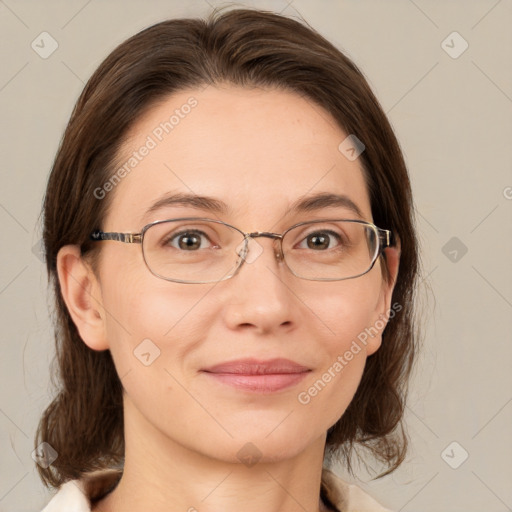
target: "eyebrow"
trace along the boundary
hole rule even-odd
[[[208,196],[185,193],[168,193],[159,199],[147,209],[143,216],[143,220],[147,218],[150,214],[168,206],[186,206],[201,210],[218,214],[226,214],[232,211],[228,205],[221,200]],[[346,208],[361,219],[363,219],[363,215],[357,204],[344,194],[338,194],[322,192],[314,195],[300,198],[291,204],[287,209],[289,213],[308,213],[331,207],[339,207]]]
[[[212,212],[218,214],[225,214],[229,211],[229,207],[222,201],[212,197],[186,193],[167,193],[147,209],[143,216],[143,220],[147,218],[150,214],[168,206],[186,206],[201,210]]]
[[[347,196],[343,194],[325,193],[318,193],[311,196],[299,198],[290,207],[291,212],[313,212],[324,208],[333,207],[342,207],[349,210],[361,219],[364,219],[361,210],[354,201],[353,201]]]

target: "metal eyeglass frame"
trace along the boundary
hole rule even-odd
[[[222,221],[208,218],[192,217],[186,217],[182,218],[168,219],[155,221],[144,226],[139,233],[104,232],[100,230],[93,231],[90,235],[90,240],[95,241],[104,241],[108,240],[119,241],[125,243],[140,243],[145,264],[149,271],[157,277],[169,281],[187,284],[201,284],[221,282],[229,279],[236,275],[245,260],[246,251],[231,274],[220,279],[208,281],[188,281],[169,278],[163,276],[153,271],[147,262],[143,248],[143,241],[144,235],[148,229],[154,225],[174,221],[204,221],[216,223],[224,225],[237,231],[243,236],[244,246],[244,252],[247,248],[249,238],[264,237],[279,240],[279,251],[276,255],[277,259],[283,261],[290,272],[295,276],[301,279],[315,281],[338,281],[356,278],[368,273],[373,267],[378,258],[385,249],[394,245],[394,237],[391,231],[377,227],[373,223],[361,220],[351,219],[321,219],[310,221],[306,221],[295,224],[287,229],[281,234],[269,232],[259,232],[246,233],[232,225]],[[288,265],[285,261],[282,245],[282,241],[285,235],[291,230],[302,225],[320,223],[323,222],[350,222],[365,225],[370,227],[375,231],[378,244],[374,257],[369,267],[366,271],[354,276],[339,278],[307,278],[297,275]]]

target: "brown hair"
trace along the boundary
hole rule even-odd
[[[51,377],[58,393],[41,417],[34,443],[48,442],[57,452],[59,457],[47,468],[37,467],[45,485],[59,486],[67,480],[81,477],[85,472],[122,465],[124,449],[122,386],[109,351],[93,351],[82,341],[65,305],[60,289],[56,267],[57,253],[62,246],[75,243],[93,263],[99,247],[88,240],[91,231],[101,227],[113,194],[100,201],[93,192],[114,174],[118,153],[132,125],[155,104],[177,91],[222,83],[251,87],[276,87],[296,92],[324,108],[347,134],[355,134],[366,147],[360,156],[370,196],[373,219],[376,225],[392,231],[401,244],[401,259],[392,302],[399,305],[384,331],[381,348],[368,358],[358,390],[343,416],[328,430],[325,455],[330,461],[339,456],[351,472],[351,456],[360,445],[366,448],[388,468],[380,477],[396,469],[405,458],[408,439],[402,424],[408,382],[418,339],[413,307],[418,269],[418,248],[413,222],[413,207],[408,174],[398,142],[383,111],[362,74],[353,62],[315,31],[299,21],[265,11],[236,9],[221,14],[215,10],[208,19],[172,19],[146,28],[121,44],[108,56],[91,77],[77,101],[56,156],[47,186],[43,209],[44,219],[43,236],[48,278],[52,285],[55,304],[54,312],[57,372]]]

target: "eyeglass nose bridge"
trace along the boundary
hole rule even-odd
[[[245,233],[244,236],[245,245],[245,249],[247,249],[248,242],[252,237],[252,239],[260,237],[264,237],[269,238],[275,240],[279,240],[278,249],[275,253],[276,258],[279,262],[284,260],[284,257],[282,247],[282,243],[283,235],[275,233],[269,232],[261,232],[257,232]],[[245,260],[245,256],[243,259]]]

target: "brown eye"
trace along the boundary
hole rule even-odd
[[[316,235],[311,235],[307,237],[307,242],[308,248],[313,249],[323,249],[328,248],[329,244],[329,237],[323,234],[319,235],[314,234]]]
[[[174,234],[168,238],[164,245],[169,245],[178,249],[186,251],[193,251],[206,248],[209,246],[209,240],[206,234],[203,232],[195,230],[193,231],[189,230]]]
[[[319,231],[310,234],[306,236],[305,241],[308,249],[317,250],[323,250],[333,248],[336,242],[338,246],[341,242],[341,237],[336,233],[332,231]],[[303,247],[301,243],[300,247]]]

